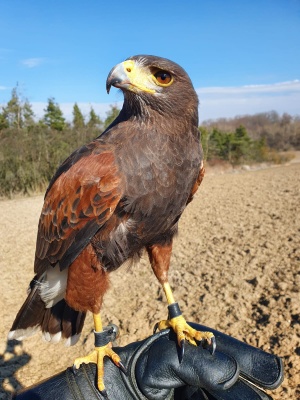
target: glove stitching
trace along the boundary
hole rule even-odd
[[[72,395],[75,400],[84,400],[84,397],[82,397],[82,394],[80,389],[74,376],[74,373],[68,368],[66,371],[66,378],[68,386],[69,389]]]
[[[244,377],[240,375],[239,380],[245,385],[246,385],[254,392],[259,396],[261,400],[272,400],[272,399],[262,388],[258,386],[252,381],[250,381]]]
[[[245,380],[249,381],[260,387],[270,390],[273,390],[279,387],[283,381],[284,377],[283,372],[282,374],[283,369],[282,360],[279,358],[277,358],[278,372],[278,377],[274,381],[270,383],[266,383],[265,381],[257,379],[251,375],[249,375],[242,371],[240,373],[240,377]]]

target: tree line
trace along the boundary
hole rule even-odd
[[[76,102],[73,107],[72,122],[67,122],[59,105],[54,98],[49,98],[42,118],[37,121],[30,103],[27,99],[23,99],[17,87],[12,90],[11,98],[8,103],[0,107],[0,197],[10,197],[17,193],[27,194],[44,191],[49,181],[59,165],[72,151],[100,135],[119,113],[119,109],[113,104],[103,120],[98,116],[92,106],[86,118]],[[272,113],[264,115],[249,116],[241,122],[241,117],[231,120],[206,121],[199,129],[206,159],[210,161],[216,159],[222,159],[234,164],[247,162],[268,161],[280,162],[281,160],[276,151],[300,147],[300,119],[289,117],[285,114],[281,117]]]
[[[300,116],[292,116],[286,113],[281,116],[276,111],[240,116],[229,119],[224,118],[204,121],[201,127],[199,128],[202,135],[202,144],[207,161],[224,160],[234,165],[244,163],[264,162],[279,163],[289,160],[292,156],[292,151],[296,150],[300,150]]]
[[[280,151],[295,150],[300,150],[300,115],[292,116],[287,113],[283,113],[281,116],[275,111],[269,111],[271,112],[260,113],[253,115],[248,115],[238,116],[229,119],[223,118],[204,121],[202,125],[209,131],[216,129],[221,132],[233,132],[240,126],[244,126],[251,140],[264,140],[266,145],[270,148]]]

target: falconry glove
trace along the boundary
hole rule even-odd
[[[220,332],[197,324],[190,323],[196,329],[208,329],[214,333],[216,340],[217,348],[213,355],[208,349],[187,344],[185,350],[185,356],[180,364],[178,356],[178,346],[175,334],[169,330],[165,330],[153,335],[142,341],[133,343],[123,347],[114,347],[114,351],[119,354],[126,369],[126,374],[116,367],[109,358],[105,358],[105,375],[104,379],[108,399],[115,400],[182,400],[272,400],[271,396],[265,393],[264,389],[275,389],[280,385],[283,379],[283,370],[282,363],[280,358],[253,347]],[[96,388],[96,366],[92,364],[83,364],[77,371],[71,368],[15,395],[14,400],[86,400],[99,400],[104,398]]]

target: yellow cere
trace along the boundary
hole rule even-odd
[[[150,93],[155,93],[155,89],[152,89],[151,86],[153,87],[152,74],[146,70],[138,64],[133,60],[127,60],[123,62],[123,66],[126,74],[132,87],[132,90],[137,89]]]

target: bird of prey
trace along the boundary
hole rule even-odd
[[[197,332],[187,324],[173,296],[168,280],[173,237],[177,232],[179,218],[197,190],[204,175],[203,158],[198,129],[198,98],[188,75],[179,65],[167,59],[148,55],[132,56],[114,67],[108,75],[106,85],[108,94],[112,86],[121,89],[124,95],[124,103],[119,115],[105,131],[95,140],[72,153],[60,166],[50,182],[45,197],[38,228],[34,269],[35,275],[29,286],[28,296],[16,317],[9,334],[9,339],[22,339],[41,329],[46,340],[56,342],[65,337],[69,346],[76,343],[81,333],[87,311],[92,312],[94,317],[95,335],[103,330],[100,314],[103,297],[109,286],[109,274],[146,249],[154,273],[164,290],[169,308],[169,318],[157,324],[159,329],[172,328],[176,333],[179,345],[183,352],[185,339],[194,344],[201,340],[214,341],[211,332]],[[82,363],[95,362],[98,367],[98,387],[105,395],[103,363],[103,357],[108,356],[122,369],[122,362],[110,345],[95,341],[95,350],[87,356],[75,360],[76,368]]]

